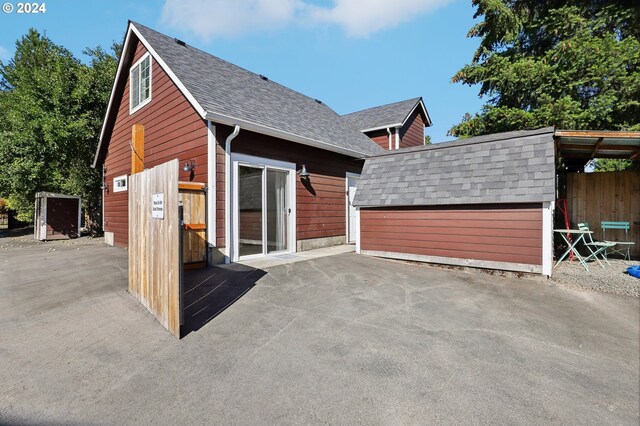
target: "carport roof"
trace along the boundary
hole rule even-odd
[[[640,132],[622,131],[601,131],[579,130],[556,130],[554,137],[556,144],[556,150],[558,157],[569,159],[583,159],[588,160],[596,158],[625,159],[640,161]]]

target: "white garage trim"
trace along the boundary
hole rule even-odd
[[[542,267],[537,265],[492,261],[433,256],[393,252],[366,250],[357,251],[358,252],[365,255],[380,257],[430,263],[443,264],[468,267],[482,268],[499,270],[525,272],[538,274],[542,273]]]

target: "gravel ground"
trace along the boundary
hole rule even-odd
[[[0,253],[11,248],[31,248],[37,246],[50,246],[49,251],[55,251],[58,245],[69,246],[92,245],[103,242],[103,238],[99,237],[83,236],[78,238],[67,240],[45,241],[40,241],[33,238],[33,227],[27,227],[13,230],[0,230]]]
[[[586,271],[584,267],[577,261],[563,261],[553,271],[552,281],[557,284],[579,289],[584,289],[606,293],[638,297],[640,296],[640,279],[633,277],[625,272],[629,266],[639,265],[639,261],[628,261],[616,259],[610,259],[611,266],[605,264],[604,270],[597,262],[588,262],[589,271]]]

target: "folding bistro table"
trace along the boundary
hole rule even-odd
[[[569,253],[573,253],[580,262],[585,268],[588,272],[588,268],[584,258],[580,254],[576,248],[577,244],[581,241],[585,242],[584,241],[585,234],[590,234],[594,231],[587,230],[571,229],[554,229],[554,232],[559,233],[566,243],[568,248],[558,260],[554,267],[555,268]],[[576,237],[572,244],[568,239],[568,236],[573,234],[578,236]]]

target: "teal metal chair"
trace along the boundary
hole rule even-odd
[[[585,262],[592,258],[593,258],[599,263],[602,268],[604,268],[604,266],[598,257],[599,254],[605,262],[610,265],[604,253],[608,248],[615,246],[615,243],[604,241],[597,241],[593,240],[592,233],[587,233],[584,238],[584,244],[587,248],[591,254],[585,258]],[[585,231],[590,231],[588,223],[579,223],[578,226],[579,229]]]
[[[621,246],[621,248],[614,248],[610,251],[604,250],[605,260],[608,254],[618,253],[622,255],[624,260],[630,260],[630,249],[635,243],[629,240],[629,236],[630,222],[623,222],[603,221],[601,223],[602,235],[602,239],[608,242],[614,243],[614,246]],[[606,235],[606,230],[624,230],[624,234],[625,236],[624,241],[619,241],[607,240]]]

